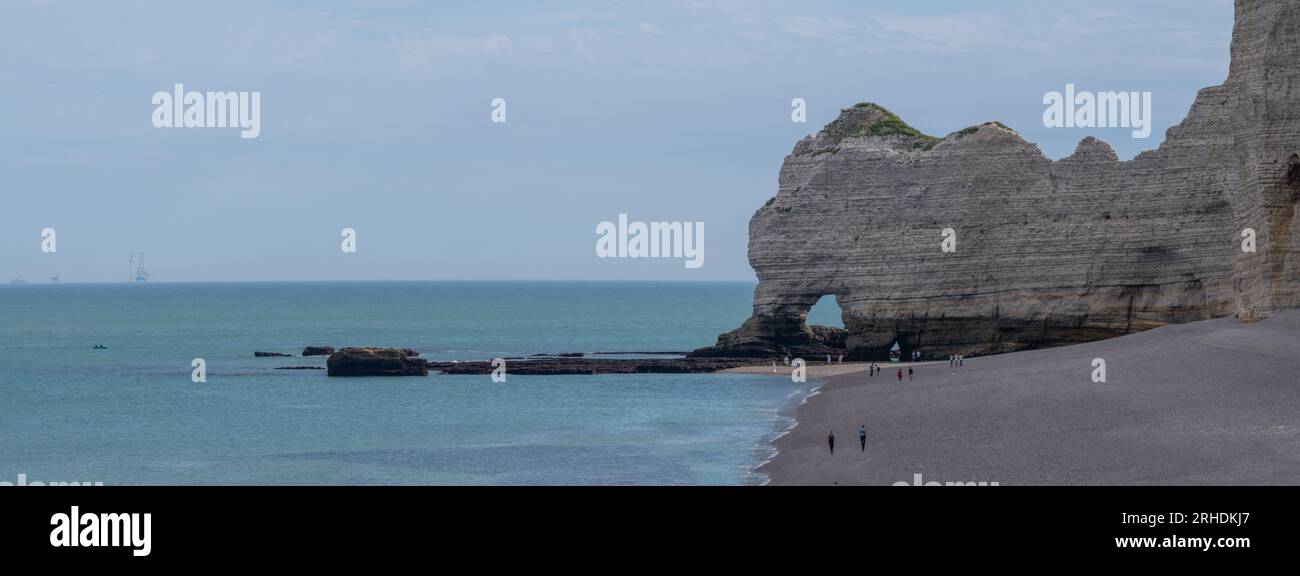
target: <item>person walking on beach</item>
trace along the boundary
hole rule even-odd
[[[858,431],[862,452],[865,453],[866,433],[865,425],[863,424]]]
[[[899,382],[901,383],[903,377],[903,373],[900,367],[897,372],[897,377]]]
[[[958,355],[957,360],[958,358],[958,366],[964,366],[964,355]]]
[[[830,452],[833,454],[835,446],[835,436],[832,430],[827,439]]]
[[[826,356],[826,362],[828,366],[832,364],[832,356],[828,353]]]
[[[913,380],[913,368],[909,367],[908,372],[908,380],[911,381]]]
[[[843,362],[844,355],[842,354],[841,353],[838,357],[838,361],[837,362],[838,364],[842,364]]]

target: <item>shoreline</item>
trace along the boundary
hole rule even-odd
[[[807,381],[802,384],[808,388],[801,388],[791,393],[788,401],[778,408],[773,415],[774,420],[786,422],[785,426],[761,438],[755,449],[764,451],[766,455],[757,459],[757,463],[748,469],[749,474],[760,478],[759,486],[771,485],[771,475],[764,469],[782,453],[776,443],[794,431],[800,424],[798,413],[801,408],[818,395],[832,376],[848,376],[867,372],[871,362],[850,362],[829,365],[824,364],[807,367]],[[789,380],[793,368],[777,364],[777,372],[773,373],[769,366],[746,366],[717,371],[718,374],[739,374],[765,376]],[[881,366],[881,378],[887,372],[886,367],[906,367],[933,363],[896,363],[888,362]]]
[[[812,398],[819,394],[821,389],[827,382],[823,379],[814,379],[805,383],[811,385],[805,392],[802,388],[791,393],[787,402],[775,411],[774,418],[785,423],[781,429],[761,439],[759,446],[765,449],[766,455],[749,469],[749,473],[762,479],[758,486],[768,486],[771,482],[771,476],[763,469],[779,456],[780,452],[777,442],[795,430],[799,425],[797,414],[798,410]],[[797,395],[798,401],[793,401]]]
[[[999,485],[1263,485],[1300,483],[1300,394],[1295,385],[1300,366],[1300,312],[1290,312],[1250,325],[1229,318],[1177,325],[1086,344],[967,359],[965,367],[949,367],[945,362],[922,363],[913,382],[898,383],[883,364],[883,382],[851,372],[826,376],[824,384],[792,413],[797,423],[771,441],[776,454],[755,468],[772,485],[916,485],[989,483]],[[1099,357],[1107,362],[1107,382],[1092,382],[1093,361]],[[857,429],[863,423],[867,430],[867,450],[858,449]],[[833,429],[837,438],[835,454],[830,455],[825,437]]]

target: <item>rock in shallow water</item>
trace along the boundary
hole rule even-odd
[[[425,361],[410,357],[406,349],[374,348],[345,348],[330,355],[327,361],[327,376],[428,376],[428,367]]]

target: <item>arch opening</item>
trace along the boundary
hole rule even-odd
[[[844,328],[843,312],[838,303],[837,295],[828,294],[820,297],[810,309],[806,317],[806,325],[811,326],[819,325],[834,328]]]

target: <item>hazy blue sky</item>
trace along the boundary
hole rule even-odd
[[[1184,116],[1197,89],[1223,82],[1233,16],[1230,0],[998,0],[789,2],[774,0],[607,2],[262,1],[156,2],[0,0],[0,279],[121,281],[130,251],[144,252],[157,281],[367,279],[752,279],[745,253],[748,218],[776,189],[776,173],[793,144],[857,101],[878,101],[929,134],[942,135],[982,121],[1002,120],[1057,159],[1090,133],[1111,142],[1123,158],[1159,145],[1165,130]],[[1053,130],[1042,127],[1043,94],[1071,82],[1083,89],[1151,91],[1156,124],[1151,138],[1136,142],[1126,130]],[[595,225],[624,211],[633,219],[706,222],[706,264],[689,271],[677,260],[596,259]],[[243,141],[233,129],[160,130],[151,126],[151,95],[178,83],[199,91],[261,91],[261,138]],[[508,99],[508,123],[491,124],[489,103],[495,96]],[[790,101],[799,96],[809,103],[807,124],[790,122]],[[339,251],[342,227],[358,229],[358,253]],[[58,253],[40,253],[40,230],[57,229]]]

